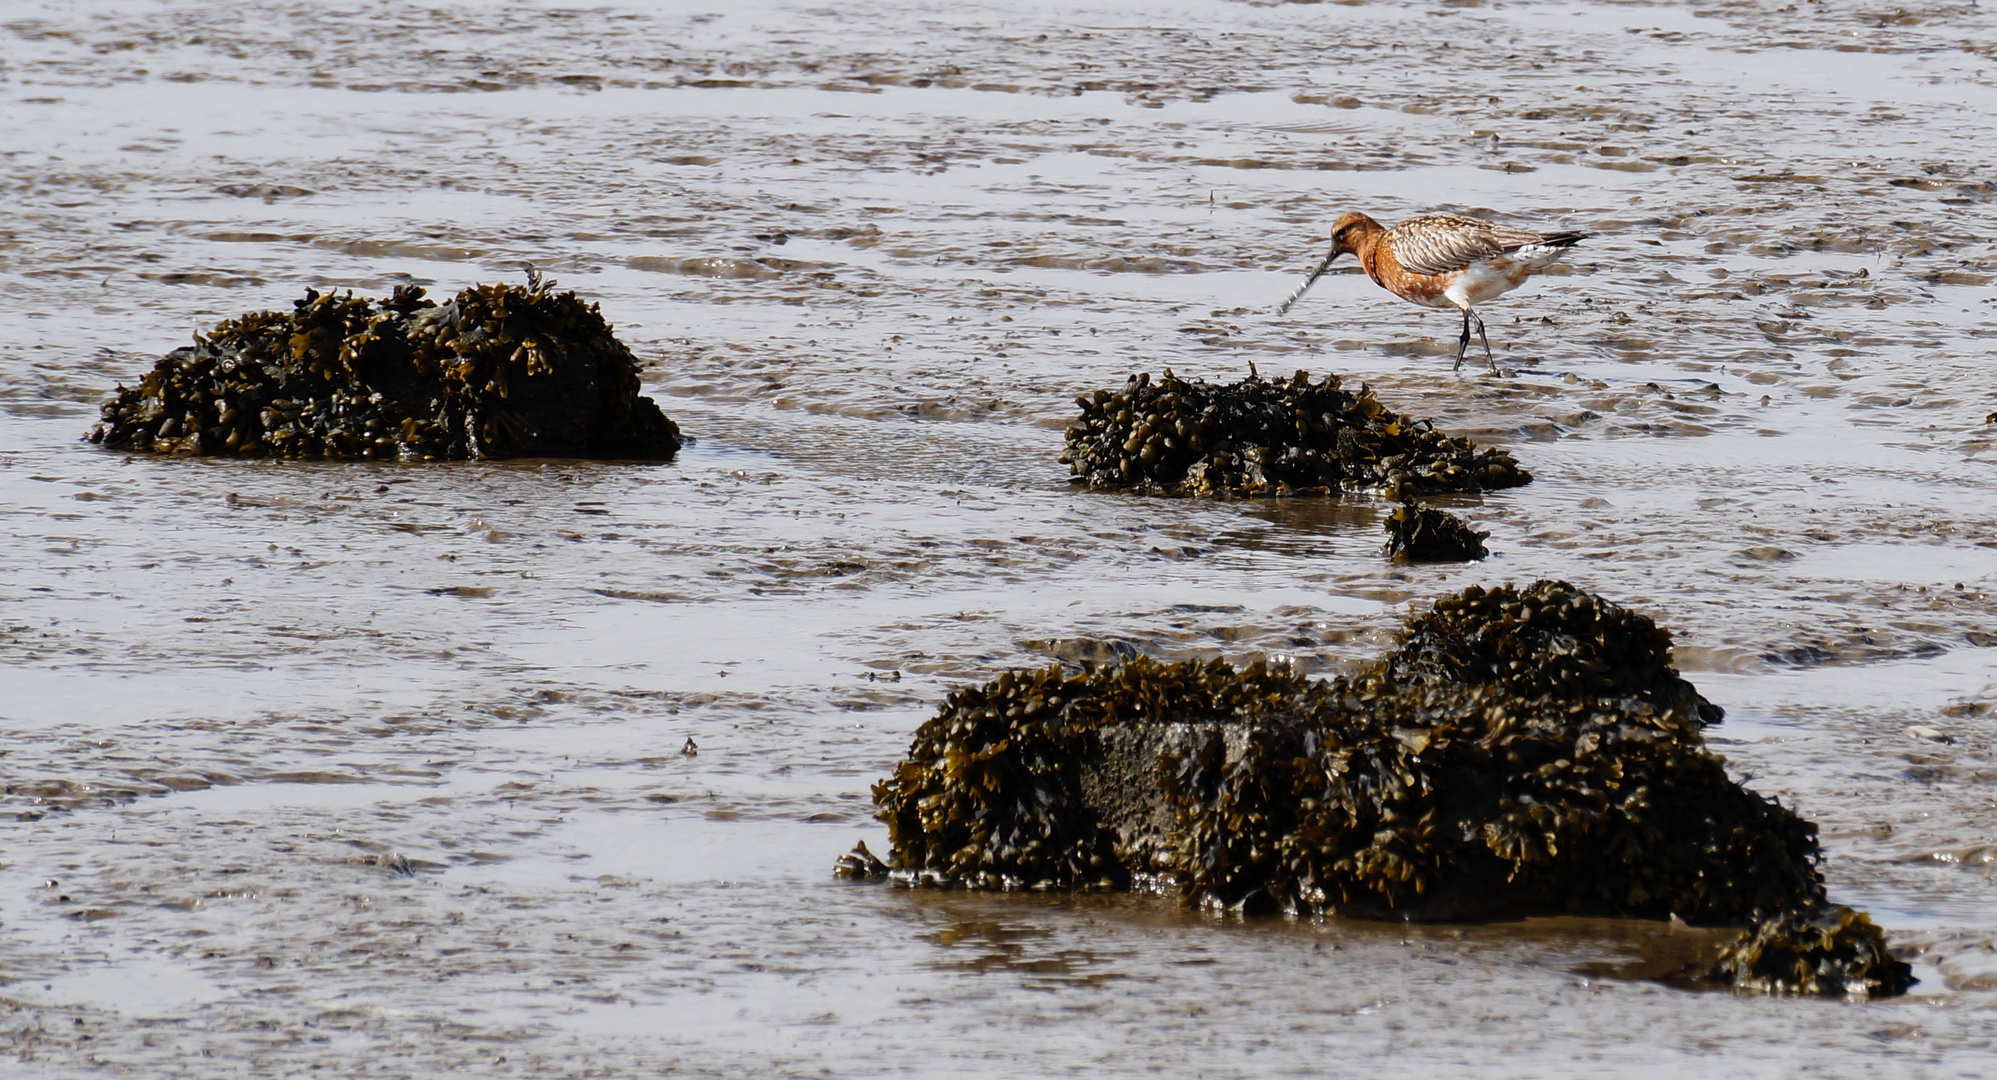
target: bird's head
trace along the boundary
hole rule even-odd
[[[1347,253],[1357,254],[1362,237],[1380,230],[1378,223],[1365,214],[1358,212],[1348,212],[1338,217],[1331,227],[1330,236],[1333,245],[1327,262]]]

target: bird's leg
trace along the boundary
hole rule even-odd
[[[1459,341],[1459,347],[1453,371],[1460,370],[1470,339],[1472,316],[1469,307],[1463,309],[1464,318],[1462,332]]]
[[[1466,307],[1466,314],[1470,319],[1474,319],[1479,338],[1487,354],[1487,362],[1493,375],[1498,373],[1485,330],[1485,325],[1483,320],[1472,313]]]

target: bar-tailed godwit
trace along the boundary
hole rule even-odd
[[[1332,250],[1307,278],[1275,312],[1284,314],[1341,254],[1353,253],[1368,276],[1377,284],[1405,300],[1428,307],[1456,307],[1464,316],[1456,363],[1458,370],[1466,353],[1473,324],[1487,354],[1487,361],[1496,372],[1484,324],[1472,307],[1515,288],[1589,234],[1578,232],[1542,234],[1455,215],[1423,215],[1386,229],[1365,213],[1349,212],[1341,215],[1331,227]]]

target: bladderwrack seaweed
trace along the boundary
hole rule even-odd
[[[1490,533],[1474,530],[1460,518],[1441,510],[1421,507],[1411,502],[1403,502],[1385,517],[1385,528],[1389,536],[1382,553],[1391,559],[1413,562],[1456,562],[1480,560],[1489,553],[1482,542]]]
[[[1889,953],[1883,933],[1865,914],[1843,906],[1824,903],[1774,913],[1761,920],[1724,948],[1708,977],[1739,990],[1783,994],[1864,998],[1898,996],[1915,982],[1910,965]]]
[[[1678,674],[1670,659],[1671,636],[1648,617],[1562,581],[1540,581],[1527,586],[1473,587],[1437,601],[1430,610],[1408,618],[1397,646],[1383,661],[1385,675],[1394,681],[1493,684],[1523,698],[1554,696],[1570,699],[1628,697],[1649,705],[1660,717],[1700,726],[1718,723],[1725,714]]]
[[[221,322],[209,333],[161,358],[135,389],[120,388],[102,407],[102,419],[86,436],[110,448],[153,453],[308,459],[468,459],[534,456],[667,460],[681,448],[678,428],[640,391],[637,362],[604,321],[598,308],[532,274],[529,286],[472,286],[440,306],[415,287],[400,287],[378,301],[309,289],[289,313],[257,312]]]
[[[1145,372],[1133,376],[1117,391],[1099,390],[1075,399],[1082,415],[1069,429],[1061,461],[1069,465],[1074,481],[1094,488],[1176,496],[1257,496],[1381,492],[1401,496],[1495,489],[1525,484],[1532,478],[1502,449],[1483,449],[1436,431],[1432,423],[1395,413],[1379,403],[1369,388],[1347,391],[1335,375],[1315,383],[1301,370],[1290,380],[1265,380],[1256,375],[1227,386],[1179,379],[1168,370],[1156,382]]]

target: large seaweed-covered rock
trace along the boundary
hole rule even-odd
[[[1460,518],[1441,510],[1419,506],[1411,502],[1404,502],[1387,515],[1384,525],[1389,537],[1382,552],[1392,559],[1414,562],[1458,562],[1480,560],[1489,554],[1482,541],[1490,534],[1474,530]]]
[[[1313,680],[1258,664],[1160,663],[1143,658],[1077,673],[1053,665],[955,692],[916,734],[909,756],[873,792],[893,843],[888,863],[907,880],[980,887],[1121,888],[1135,879],[1177,890],[1189,902],[1229,909],[1452,920],[1557,912],[1671,916],[1704,923],[1740,923],[1823,899],[1815,826],[1727,778],[1723,761],[1704,745],[1694,712],[1669,698],[1660,709],[1646,689],[1670,685],[1667,659],[1647,621],[1561,583],[1542,583],[1508,595],[1534,597],[1532,613],[1474,589],[1438,617],[1447,625],[1467,611],[1490,615],[1492,634],[1464,634],[1460,625],[1438,626],[1436,613],[1413,621],[1401,651],[1351,678]],[[1595,640],[1539,667],[1536,675],[1499,664],[1550,602],[1568,628],[1583,625],[1583,610]],[[1653,670],[1604,671],[1594,661],[1648,657]],[[1454,667],[1439,667],[1424,647],[1431,639],[1447,639]]]
[[[470,459],[532,456],[662,460],[674,456],[682,445],[677,427],[639,390],[638,365],[596,308],[532,274],[529,286],[473,286],[438,306],[420,288],[400,287],[382,300],[308,290],[291,312],[257,312],[219,323],[211,333],[162,357],[136,388],[118,388],[87,438],[111,448],[140,452],[313,459]]]
[[[1096,488],[1178,496],[1250,496],[1385,492],[1400,496],[1495,489],[1523,485],[1532,479],[1503,449],[1482,449],[1438,432],[1430,422],[1395,413],[1379,403],[1370,389],[1344,390],[1335,374],[1315,383],[1301,370],[1290,380],[1264,380],[1256,375],[1224,387],[1179,379],[1168,370],[1154,383],[1146,372],[1134,376],[1117,392],[1102,390],[1076,398],[1082,417],[1069,429],[1061,461],[1069,465],[1074,481]]]
[[[1731,780],[1700,732],[1720,715],[1669,664],[1669,636],[1650,620],[1561,581],[1523,587],[1472,588],[1407,621],[1398,649],[1351,677],[1317,681],[1258,663],[1239,669],[1220,661],[1164,664],[1139,656],[1113,666],[1016,671],[954,693],[916,734],[908,756],[873,792],[892,845],[885,864],[861,847],[838,862],[841,877],[947,887],[1073,889],[1162,888],[1210,909],[1457,921],[1555,913],[1637,916],[1749,927],[1706,976],[1739,988],[1798,994],[1897,995],[1913,981],[1869,918],[1826,901],[1815,825]]]
[[[1740,989],[1782,994],[1858,997],[1883,997],[1901,995],[1915,982],[1910,965],[1890,955],[1882,931],[1864,914],[1847,907],[1824,904],[1785,912],[1763,920],[1724,948],[1709,977]]]

